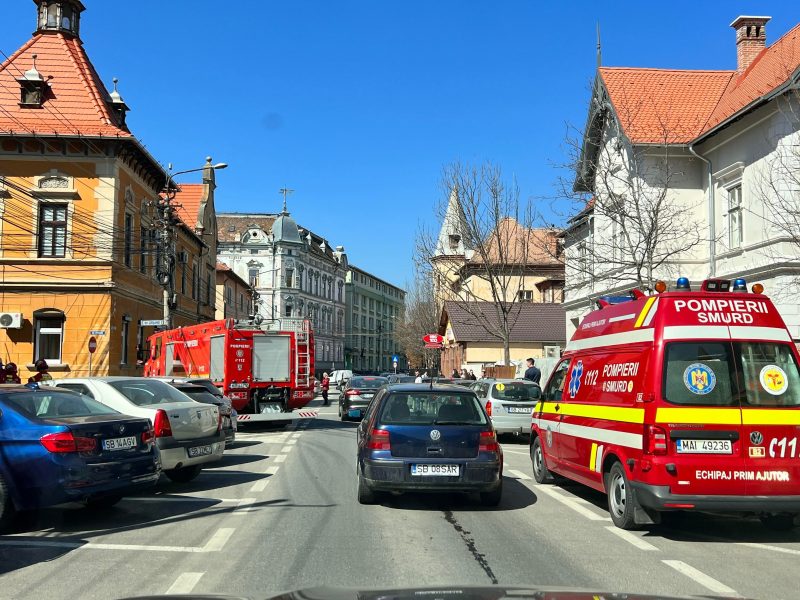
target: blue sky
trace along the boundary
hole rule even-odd
[[[411,279],[413,238],[421,221],[432,224],[442,167],[454,161],[477,162],[490,159],[516,178],[523,198],[535,201],[548,214],[559,174],[554,165],[563,164],[566,124],[582,127],[595,66],[595,24],[600,21],[604,65],[720,69],[735,68],[734,31],[728,25],[740,14],[772,15],[766,34],[770,44],[800,20],[793,2],[616,2],[580,1],[541,3],[530,0],[288,0],[282,1],[140,0],[134,3],[86,0],[81,37],[100,75],[110,88],[112,76],[120,78],[120,91],[132,110],[127,123],[157,159],[180,170],[202,165],[207,154],[231,166],[218,174],[217,211],[280,211],[279,187],[294,188],[289,207],[298,222],[346,249],[352,263],[398,285]],[[0,49],[8,55],[27,40],[35,24],[35,6],[30,0],[4,0],[0,31]]]

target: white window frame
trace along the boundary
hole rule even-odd
[[[47,362],[49,366],[58,365],[62,365],[64,333],[64,326],[65,320],[61,316],[61,326],[57,328],[53,327],[42,327],[42,320],[55,320],[55,317],[37,317],[35,329],[35,346],[36,350],[34,360],[43,359]],[[58,356],[51,357],[49,356],[44,356],[40,354],[42,346],[41,335],[59,335],[58,352]]]
[[[728,202],[727,210],[728,226],[728,245],[731,250],[738,249],[743,245],[744,230],[743,223],[742,186],[741,183],[727,188]]]
[[[124,315],[122,319],[120,334],[121,336],[121,344],[120,365],[128,365],[129,359],[128,345],[129,341],[129,330],[130,316]]]

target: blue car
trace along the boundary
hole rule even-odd
[[[357,431],[357,494],[359,503],[368,504],[376,502],[376,494],[387,491],[441,491],[478,492],[483,505],[496,506],[501,502],[503,457],[494,429],[474,391],[459,386],[435,384],[397,384],[382,387],[370,404]]]
[[[154,432],[149,419],[125,416],[84,395],[51,387],[26,385],[0,385],[0,530],[9,524],[15,510],[29,510],[78,500],[91,507],[104,507],[114,505],[123,495],[155,485],[160,475],[160,462],[154,442]]]

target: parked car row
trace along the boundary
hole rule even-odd
[[[88,507],[110,507],[124,496],[154,486],[162,473],[174,482],[188,482],[198,475],[202,467],[221,458],[236,422],[231,410],[204,384],[136,377],[99,377],[54,380],[47,385],[0,385],[0,531],[9,524],[15,511],[30,510],[70,502],[82,502]]]

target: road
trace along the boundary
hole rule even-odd
[[[322,408],[318,418],[298,421],[285,430],[244,430],[221,463],[204,471],[193,483],[178,485],[163,480],[153,494],[129,497],[109,511],[95,514],[76,506],[47,509],[9,535],[0,536],[0,597],[18,599],[113,598],[170,592],[223,593],[259,598],[271,592],[310,586],[389,587],[490,583],[579,587],[598,590],[687,595],[719,594],[763,598],[796,598],[797,563],[800,556],[800,530],[780,534],[763,529],[758,521],[696,514],[687,515],[671,526],[627,533],[612,527],[603,496],[576,486],[539,486],[532,479],[526,443],[504,440],[505,464],[504,498],[499,509],[483,509],[474,498],[458,496],[403,495],[390,497],[381,505],[361,506],[356,503],[354,472],[355,424],[338,422],[335,406]]]

